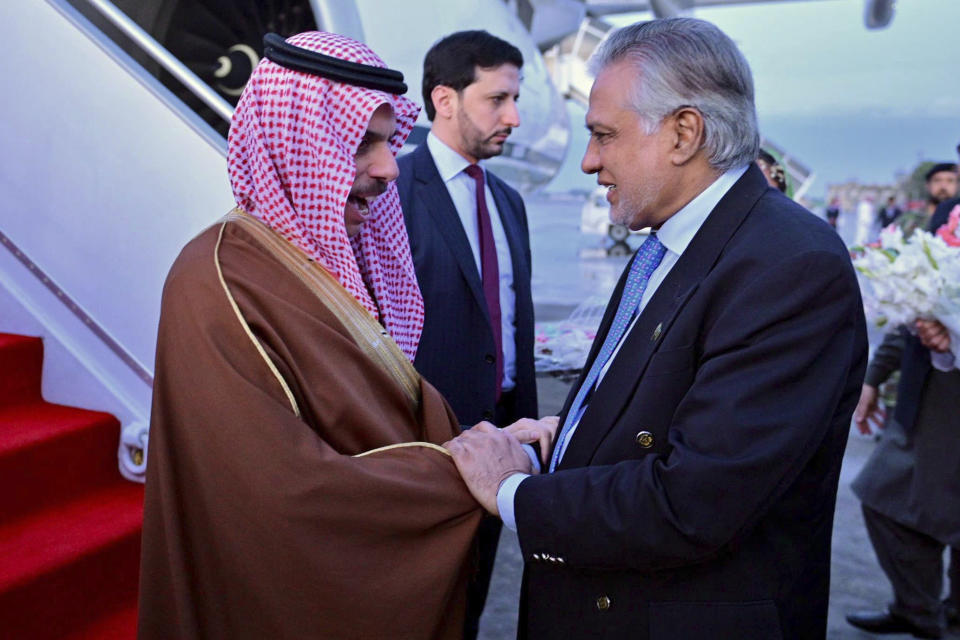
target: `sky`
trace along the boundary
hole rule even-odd
[[[736,41],[753,69],[760,132],[817,174],[809,195],[823,196],[827,185],[854,180],[866,183],[891,184],[897,172],[908,172],[922,160],[957,161],[956,145],[960,142],[960,52],[960,0],[897,0],[891,25],[881,30],[866,29],[863,21],[865,0],[801,0],[698,9],[692,15],[715,23]],[[587,137],[582,126],[584,110],[569,104],[573,134],[566,164],[559,179],[588,189],[594,180],[582,181],[575,176]],[[618,26],[650,17],[642,13],[608,18]]]

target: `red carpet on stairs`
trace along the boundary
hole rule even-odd
[[[121,425],[111,414],[45,403],[41,397],[42,345],[41,339],[0,333],[0,639],[52,639],[127,640],[135,637],[138,575],[143,486],[125,481],[117,470],[116,449]]]

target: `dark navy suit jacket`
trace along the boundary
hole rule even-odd
[[[770,187],[753,165],[720,201],[644,309],[594,393],[556,473],[525,478],[515,494],[515,512],[525,567],[519,635],[529,638],[619,638],[663,640],[790,639],[824,638],[826,630],[831,532],[841,460],[864,374],[868,344],[858,284],[846,249],[832,228]],[[586,372],[608,330],[623,287],[623,277],[613,295],[587,363]],[[570,391],[565,413],[580,383]]]
[[[414,365],[421,374],[443,394],[463,426],[494,418],[496,374],[494,338],[478,269],[460,219],[425,142],[398,161],[400,172],[397,184],[417,275],[425,306],[425,322]],[[537,399],[533,356],[534,314],[531,290],[531,259],[527,221],[522,199],[516,191],[487,170],[487,177],[510,248],[515,296],[516,393],[517,403],[512,419],[537,416]]]

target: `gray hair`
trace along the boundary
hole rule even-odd
[[[637,69],[637,80],[633,85],[632,107],[642,116],[648,134],[658,129],[664,118],[682,107],[693,107],[701,113],[705,122],[705,147],[711,167],[723,171],[753,162],[759,152],[759,136],[754,100],[753,80],[748,63],[733,41],[717,27],[708,22],[690,18],[666,18],[632,25],[616,30],[600,46],[590,60],[590,69],[595,74],[611,64],[627,59]]]

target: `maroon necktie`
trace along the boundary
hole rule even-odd
[[[478,230],[480,246],[482,284],[490,318],[495,343],[496,381],[496,398],[499,402],[502,387],[503,369],[502,333],[499,282],[499,272],[496,248],[494,241],[490,216],[486,202],[483,170],[477,165],[471,164],[463,171],[475,181],[476,191]]]

